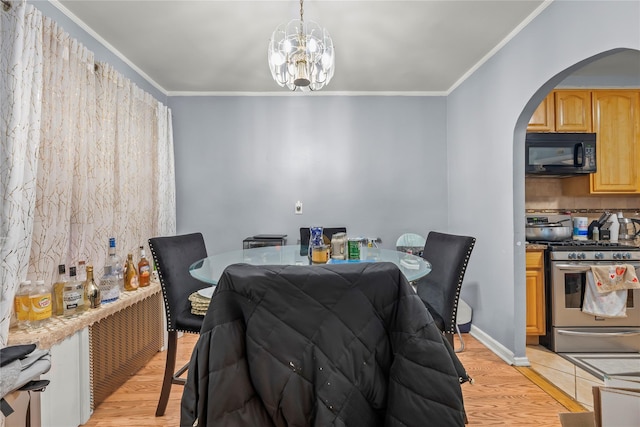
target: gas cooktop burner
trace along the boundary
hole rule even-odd
[[[640,247],[636,246],[618,243],[613,243],[606,241],[590,241],[571,241],[549,242],[547,248],[546,253],[551,261],[595,262],[637,262],[640,258]]]
[[[628,245],[617,242],[603,241],[589,240],[568,240],[564,241],[560,241],[552,242],[547,243],[551,245],[568,246],[594,246],[617,247],[632,247]]]
[[[640,250],[640,248],[636,246],[620,243],[615,243],[607,241],[579,240],[569,240],[565,241],[535,242],[538,243],[547,245],[550,250],[557,251],[587,250],[602,251],[636,250]]]

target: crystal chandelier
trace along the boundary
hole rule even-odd
[[[277,83],[282,87],[286,86],[293,91],[297,89],[314,91],[320,89],[329,83],[334,73],[334,52],[333,43],[327,30],[312,21],[305,22],[303,18],[303,0],[300,0],[300,18],[278,26],[273,33],[268,46],[268,61],[272,76]]]

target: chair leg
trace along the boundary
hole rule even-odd
[[[454,336],[453,334],[445,332],[443,332],[443,334],[445,338],[449,343],[450,344],[452,349],[454,348],[453,336]]]
[[[172,385],[176,361],[178,332],[176,331],[168,331],[168,340],[166,360],[163,382],[160,396],[156,412],[156,417],[164,415],[168,401]]]
[[[459,328],[457,324],[456,325],[456,332],[460,341],[461,345],[461,347],[459,348],[454,350],[457,353],[464,351],[465,347],[465,346],[462,335]],[[452,342],[453,340],[453,335],[452,337]]]

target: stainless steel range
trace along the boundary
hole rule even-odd
[[[541,338],[541,343],[556,352],[640,352],[640,289],[627,290],[626,317],[620,318],[600,317],[585,313],[582,310],[588,273],[593,265],[629,265],[636,269],[636,273],[640,276],[640,247],[600,241],[592,241],[568,240],[559,242],[546,242],[548,246],[545,258],[545,282],[547,301],[547,334]]]

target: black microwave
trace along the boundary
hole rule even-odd
[[[527,133],[525,144],[525,175],[571,176],[596,172],[596,133]]]

